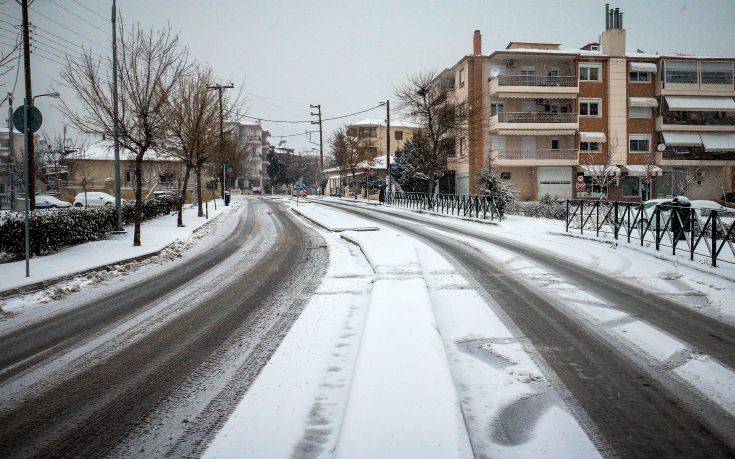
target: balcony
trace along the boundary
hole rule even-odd
[[[526,75],[499,75],[490,79],[489,87],[489,92],[491,96],[495,95],[501,98],[507,97],[524,98],[575,98],[579,91],[577,76],[548,76]]]
[[[490,131],[502,135],[572,135],[577,131],[579,126],[577,113],[522,112],[502,112],[490,117]],[[538,131],[525,134],[514,131]]]
[[[574,165],[578,164],[578,149],[540,149],[496,149],[491,151],[492,159],[500,165]]]
[[[709,132],[724,131],[735,132],[735,112],[685,112],[663,111],[662,115],[657,117],[656,122],[658,130],[672,130]],[[721,113],[727,113],[723,117]]]

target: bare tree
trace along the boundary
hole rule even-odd
[[[19,33],[14,45],[10,47],[10,49],[0,51],[0,77],[2,77],[14,69],[15,66],[19,65],[20,47]],[[0,101],[0,106],[2,106],[8,99],[10,92],[6,91],[6,93]],[[15,64],[12,63],[15,59]]]
[[[608,187],[617,180],[619,173],[619,169],[614,163],[614,154],[620,144],[619,139],[610,139],[605,150],[597,152],[584,152],[580,151],[579,159],[580,165],[586,166],[595,171],[589,176],[593,187],[601,189],[599,199],[601,200],[607,197]]]
[[[183,228],[183,207],[187,194],[189,177],[192,169],[197,169],[197,160],[199,151],[212,145],[213,139],[217,132],[218,120],[218,108],[216,94],[207,89],[213,82],[211,69],[198,66],[192,74],[179,79],[174,85],[167,101],[166,112],[170,135],[166,136],[162,146],[164,153],[179,159],[184,165],[183,182],[180,192],[178,210],[177,225]]]
[[[53,139],[45,132],[41,135],[42,139],[39,143],[45,145],[45,148],[39,148],[37,154],[39,162],[39,173],[43,172],[43,177],[39,177],[49,185],[53,182],[55,189],[59,192],[61,185],[61,181],[60,177],[64,169],[67,155],[79,151],[81,142],[68,138],[64,135],[56,134]]]
[[[452,93],[453,85],[445,84],[437,73],[430,71],[416,73],[409,76],[407,81],[395,89],[395,96],[398,101],[398,106],[403,115],[417,124],[421,130],[429,147],[425,153],[430,157],[424,162],[438,165],[431,171],[430,184],[437,183],[442,174],[446,164],[446,155],[442,146],[447,138],[467,138],[470,134],[482,130],[474,129],[469,120],[482,120],[483,116],[470,116],[476,112],[481,115],[482,104],[472,100],[460,101],[456,100]]]
[[[355,129],[349,129],[342,127],[335,131],[330,140],[330,146],[336,162],[340,170],[341,177],[348,173],[352,176],[353,197],[357,197],[357,187],[356,176],[358,165],[363,162],[370,164],[373,160],[369,153],[375,146],[373,140],[368,137],[360,137],[359,132]]]
[[[82,108],[79,112],[62,100],[62,111],[80,131],[99,135],[108,138],[113,138],[116,121],[119,129],[119,140],[122,148],[133,153],[135,167],[134,246],[140,246],[140,229],[142,217],[142,176],[143,162],[146,152],[159,146],[170,130],[166,116],[167,101],[174,86],[188,69],[186,50],[180,46],[178,37],[168,29],[146,31],[139,25],[135,25],[127,32],[120,21],[119,45],[120,56],[117,73],[120,110],[117,120],[113,116],[111,59],[103,60],[88,50],[83,51],[79,59],[69,59],[61,72],[62,78],[81,102]]]

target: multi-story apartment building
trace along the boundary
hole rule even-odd
[[[241,187],[256,193],[262,192],[268,180],[266,155],[268,150],[268,139],[270,135],[268,131],[263,129],[260,123],[241,123],[230,123],[228,127],[228,132],[235,135],[241,148],[244,150],[244,156],[239,166],[239,172],[243,182]]]
[[[0,208],[7,206],[10,194],[9,156],[10,150],[10,133],[6,128],[0,131]],[[15,157],[14,180],[16,184],[16,190],[19,190],[18,185],[23,177],[23,169],[18,167],[22,161],[24,148],[24,141],[23,134],[13,129],[12,137],[14,157]],[[33,139],[37,138],[34,133]]]
[[[626,34],[619,11],[606,10],[605,27],[598,43],[591,43],[580,49],[562,49],[559,44],[511,42],[505,48],[486,55],[482,53],[480,32],[475,30],[473,52],[441,74],[438,83],[452,85],[451,95],[456,103],[465,103],[470,107],[467,134],[455,140],[456,152],[449,160],[449,168],[455,172],[457,193],[476,192],[478,188],[475,179],[477,172],[490,161],[501,177],[514,185],[523,199],[536,199],[547,194],[556,197],[597,196],[604,191],[610,199],[636,200],[682,193],[694,198],[716,198],[733,189],[733,169],[735,165],[735,110],[733,78],[734,57],[699,57],[687,55],[661,55],[626,51]],[[584,191],[576,192],[576,181],[586,182]]]
[[[371,142],[372,144],[369,148],[370,153],[373,158],[386,155],[387,149],[387,128],[385,120],[375,119],[366,119],[346,125],[348,133]],[[414,124],[399,120],[391,120],[390,132],[391,140],[391,155],[395,154],[397,150],[401,149],[407,141],[412,139],[414,132],[419,128]]]

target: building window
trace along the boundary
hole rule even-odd
[[[394,136],[395,140],[403,140],[403,131],[399,130],[397,130],[394,132]]]
[[[589,100],[581,99],[579,112],[580,116],[601,117],[601,100]]]
[[[461,88],[465,86],[465,69],[463,68],[462,67],[459,71],[459,75],[458,79],[459,83],[459,87]]]
[[[585,152],[600,152],[601,150],[601,143],[599,142],[580,142],[579,150]]]
[[[597,82],[601,81],[601,64],[589,63],[581,63],[579,69],[579,80],[582,81],[593,82]]]
[[[560,140],[558,139],[552,139],[551,142],[551,149],[554,150],[559,150],[560,148]]]
[[[511,172],[501,172],[500,175],[500,179],[503,180],[511,180]]]
[[[733,64],[729,62],[706,61],[708,62],[701,62],[701,84],[733,85]]]
[[[639,153],[650,153],[650,135],[630,135],[629,140],[629,151]]]
[[[362,138],[373,138],[377,137],[377,128],[375,127],[363,127],[365,128],[360,128],[359,135]]]
[[[629,107],[629,118],[652,118],[652,109],[649,107]]]
[[[355,137],[357,134],[357,133],[356,129],[352,128],[349,128],[347,131],[347,135],[351,137]]]
[[[493,116],[499,113],[505,112],[504,111],[504,103],[502,102],[491,102],[490,107],[490,115]]]
[[[466,157],[465,144],[465,138],[460,138],[460,158],[462,158]]]
[[[631,71],[629,74],[629,81],[637,83],[647,83],[651,81],[651,73],[647,72],[643,72]]]
[[[535,68],[531,66],[526,66],[521,68],[521,75],[526,76],[531,76],[535,75]]]
[[[667,60],[664,62],[665,74],[665,83],[682,84],[697,84],[698,80],[697,61],[681,60],[677,61]]]
[[[640,191],[641,193],[640,184],[640,178],[633,176],[625,176],[621,178],[622,196],[627,197],[640,197]]]

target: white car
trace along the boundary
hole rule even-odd
[[[35,200],[35,209],[53,209],[71,207],[71,204],[68,202],[60,200],[54,196],[46,195],[36,195]]]
[[[111,206],[115,206],[115,197],[109,194],[102,192],[82,192],[75,197],[74,204],[75,207],[88,207]],[[126,201],[121,200],[121,204]]]

